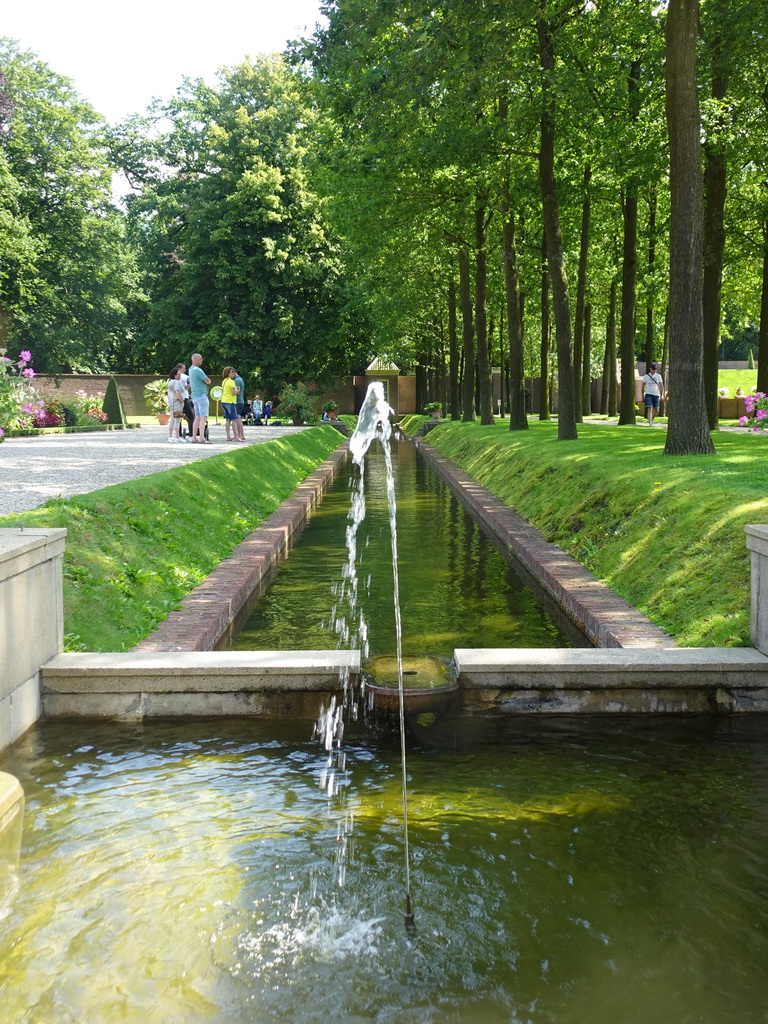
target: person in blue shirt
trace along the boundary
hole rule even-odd
[[[191,358],[191,364],[189,370],[190,391],[195,414],[192,431],[192,442],[197,443],[211,443],[205,436],[209,410],[208,388],[211,382],[202,369],[202,355],[196,352]]]

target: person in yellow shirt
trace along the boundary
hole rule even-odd
[[[237,397],[240,390],[235,383],[236,371],[232,366],[224,367],[222,385],[222,408],[225,420],[226,441],[239,441],[236,428],[237,414]]]

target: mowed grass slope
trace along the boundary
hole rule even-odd
[[[749,645],[750,557],[745,545],[744,525],[768,522],[768,437],[720,432],[715,437],[717,456],[668,457],[662,454],[666,433],[643,426],[621,427],[580,424],[578,441],[558,442],[556,423],[531,422],[528,432],[510,432],[501,420],[493,427],[448,422],[428,434],[428,441],[538,528],[547,539],[557,544],[686,646]]]
[[[65,647],[69,650],[100,651],[126,651],[144,637],[254,529],[343,441],[340,433],[331,427],[318,427],[70,499],[56,499],[33,511],[0,518],[0,527],[65,527],[68,531],[64,564]]]

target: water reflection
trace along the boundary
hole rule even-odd
[[[295,1021],[517,1021],[603,1024],[677,1021],[716,1024],[764,1021],[768,952],[768,723],[727,720],[546,721],[452,718],[424,728],[410,745],[412,883],[419,910],[419,933],[412,944],[402,930],[399,750],[397,737],[346,729],[343,785],[328,786],[327,758],[303,723],[207,722],[132,726],[53,723],[42,725],[0,765],[18,777],[28,795],[18,894],[0,926],[0,1005],[8,1022],[122,1021],[126,1024]]]
[[[406,655],[427,653],[451,657],[456,647],[566,647],[572,644],[551,619],[540,602],[408,442],[393,444],[393,460],[396,467],[401,608],[404,622],[403,650]],[[236,649],[332,649],[358,638],[359,620],[346,614],[345,586],[357,586],[368,627],[370,655],[392,654],[395,650],[390,539],[384,464],[379,445],[373,445],[365,459],[366,517],[356,536],[356,563],[341,576],[345,562],[350,480],[345,473],[329,491],[294,550],[232,645]]]

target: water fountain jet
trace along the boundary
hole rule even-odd
[[[390,444],[391,431],[390,416],[393,411],[386,401],[383,386],[380,382],[372,382],[369,387],[358,418],[358,422],[350,442],[350,450],[353,461],[360,469],[361,484],[359,494],[363,495],[363,462],[365,455],[373,440],[378,437],[384,450],[387,478],[387,492],[391,538],[393,579],[393,593],[396,641],[396,655],[400,730],[402,793],[406,911],[404,919],[406,931],[413,931],[415,924],[411,905],[410,882],[410,864],[408,834],[407,773],[405,735],[405,706],[403,676],[402,637],[402,626],[399,597],[399,583],[397,549],[396,502]],[[363,516],[365,508],[364,501],[360,502]]]

